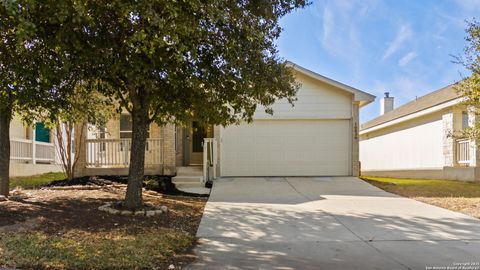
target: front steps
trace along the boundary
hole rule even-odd
[[[205,188],[205,184],[202,183],[203,175],[203,168],[200,166],[187,166],[185,167],[177,167],[177,175],[171,179],[173,184],[174,183],[177,189],[182,191],[200,194],[210,194],[210,189]]]

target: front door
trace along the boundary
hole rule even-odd
[[[212,135],[211,128],[206,128],[202,126],[197,122],[193,121],[191,125],[187,129],[186,136],[187,134],[186,147],[187,151],[186,156],[187,156],[186,161],[187,165],[201,165],[203,162],[203,144],[204,138],[207,138]]]

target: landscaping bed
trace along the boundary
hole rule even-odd
[[[25,200],[0,202],[0,267],[17,267],[23,269],[167,269],[173,265],[178,270],[195,259],[192,250],[196,243],[195,236],[207,198],[196,198],[181,196],[173,196],[149,192],[144,193],[145,203],[166,206],[168,212],[150,217],[113,215],[103,211],[98,211],[99,207],[109,202],[119,201],[123,199],[126,189],[122,186],[113,186],[106,185],[101,188],[89,190],[54,190],[50,189],[24,190],[29,196]]]
[[[480,183],[476,182],[470,182],[447,180],[410,179],[376,177],[362,176],[361,179],[388,192],[410,198],[430,204],[469,215],[476,218],[480,218]]]

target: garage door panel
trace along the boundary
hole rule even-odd
[[[350,120],[258,120],[253,123],[227,127],[222,131],[221,160],[222,176],[274,176],[289,175],[293,176],[334,175],[348,175],[350,171],[351,150],[350,145]]]

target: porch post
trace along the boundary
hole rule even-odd
[[[32,164],[36,164],[36,127],[34,126],[33,125],[31,134],[32,138],[31,137],[32,144]]]

